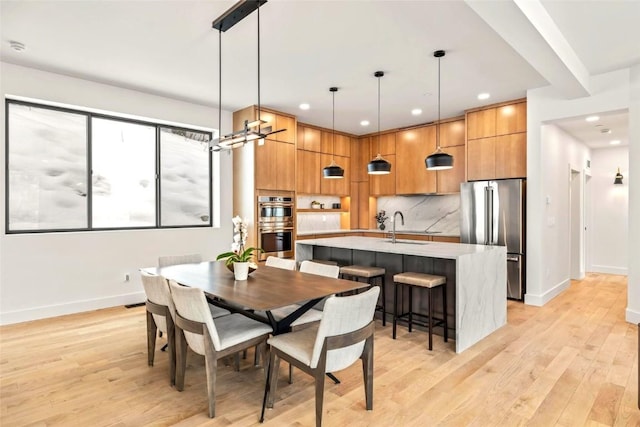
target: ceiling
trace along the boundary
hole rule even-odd
[[[299,121],[331,128],[331,86],[339,87],[335,100],[335,129],[359,135],[377,131],[377,81],[372,73],[382,70],[380,129],[399,128],[437,120],[437,62],[432,52],[442,48],[448,53],[441,61],[441,118],[463,115],[465,109],[525,97],[527,89],[549,85],[547,80],[469,6],[474,2],[452,1],[301,1],[271,0],[260,8],[261,32],[261,105],[298,116]],[[236,1],[55,1],[0,1],[1,61],[32,67],[214,107],[218,107],[218,32],[210,24]],[[640,63],[640,25],[640,1],[546,1],[541,3],[591,75]],[[257,16],[255,12],[222,35],[222,108],[232,111],[257,103]],[[19,53],[8,47],[11,39],[23,43],[27,48]],[[479,92],[490,92],[491,98],[482,102],[477,99]],[[297,107],[304,101],[312,106],[306,112]],[[421,116],[411,116],[411,109],[422,108]],[[367,128],[360,125],[361,119],[371,123]]]

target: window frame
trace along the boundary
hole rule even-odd
[[[207,148],[208,174],[209,221],[205,224],[181,225],[161,225],[161,207],[162,203],[161,174],[161,144],[160,137],[162,128],[166,128],[205,134],[209,135],[209,141],[213,140],[214,131],[188,127],[188,125],[180,125],[157,121],[126,117],[100,112],[94,112],[73,107],[53,105],[5,97],[5,104],[5,234],[27,234],[81,232],[168,229],[193,228],[210,228],[214,226],[214,194],[213,190],[214,166],[212,151]],[[10,143],[9,139],[10,125],[10,108],[12,104],[76,114],[85,115],[87,123],[86,133],[86,154],[87,190],[86,205],[87,227],[77,228],[66,228],[10,230],[10,183],[9,179],[10,153]],[[93,227],[93,208],[92,133],[92,118],[104,119],[155,127],[155,226],[110,227]],[[218,168],[217,173],[221,173]]]

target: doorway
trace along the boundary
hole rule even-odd
[[[570,172],[569,181],[569,201],[570,217],[569,235],[571,251],[570,260],[570,279],[577,280],[583,279],[585,275],[584,220],[584,211],[583,184],[582,175],[579,169],[570,165],[569,168]]]

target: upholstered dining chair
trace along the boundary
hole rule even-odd
[[[201,254],[188,254],[184,255],[160,256],[158,259],[158,267],[164,267],[174,265],[184,264],[199,263],[203,261]]]
[[[175,309],[173,303],[167,281],[164,277],[141,271],[141,277],[144,290],[147,298],[145,303],[146,307],[147,340],[148,362],[149,367],[154,365],[156,337],[158,330],[167,336],[167,345],[169,357],[169,376],[171,385],[175,384],[175,364],[174,325]]]
[[[318,326],[275,336],[267,340],[270,347],[270,361],[261,420],[264,420],[264,406],[273,407],[277,385],[280,359],[284,360],[314,377],[315,383],[316,415],[316,426],[320,426],[322,421],[324,385],[324,374],[335,372],[346,368],[362,358],[367,411],[373,409],[373,342],[375,326],[373,318],[380,291],[379,287],[374,287],[363,293],[342,297],[332,296],[327,299],[324,308],[324,315]]]
[[[266,361],[266,342],[272,330],[270,326],[254,320],[240,314],[232,314],[214,319],[210,314],[204,293],[201,289],[182,286],[173,281],[169,281],[172,297],[176,308],[175,319],[176,343],[176,390],[183,391],[186,367],[187,346],[196,353],[205,357],[209,409],[208,414],[210,418],[215,417],[215,403],[217,360],[235,354],[257,345]]]

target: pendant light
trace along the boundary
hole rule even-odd
[[[617,172],[615,176],[614,184],[623,184],[623,176],[620,171],[620,169],[618,166]]]
[[[438,50],[433,53],[434,57],[438,58],[438,121],[436,127],[436,142],[437,148],[435,152],[428,156],[425,160],[426,170],[442,170],[451,169],[453,166],[453,157],[443,151],[440,145],[440,59],[445,56],[445,50]]]
[[[335,152],[335,94],[339,89],[336,87],[332,87],[329,89],[332,94],[333,99],[332,110],[332,155],[331,164],[323,169],[323,177],[327,179],[340,179],[344,177],[344,169],[337,165],[334,158]]]
[[[260,95],[260,7],[268,0],[241,0],[233,6],[219,17],[212,22],[212,27],[219,30],[219,126],[221,131],[221,110],[222,68],[221,35],[223,31],[225,32],[257,9],[257,56],[258,104],[258,116],[257,120],[251,122],[245,120],[243,128],[223,136],[219,130],[219,137],[210,143],[212,151],[219,151],[223,149],[231,149],[243,146],[250,141],[261,140],[272,134],[287,130],[285,129],[275,130],[267,133],[263,133],[260,127],[266,122],[260,119],[261,110]]]
[[[376,157],[372,161],[368,163],[367,167],[369,175],[385,175],[390,173],[391,169],[391,164],[381,156],[380,151],[380,78],[384,76],[384,72],[378,71],[373,74],[378,80],[378,153]]]

